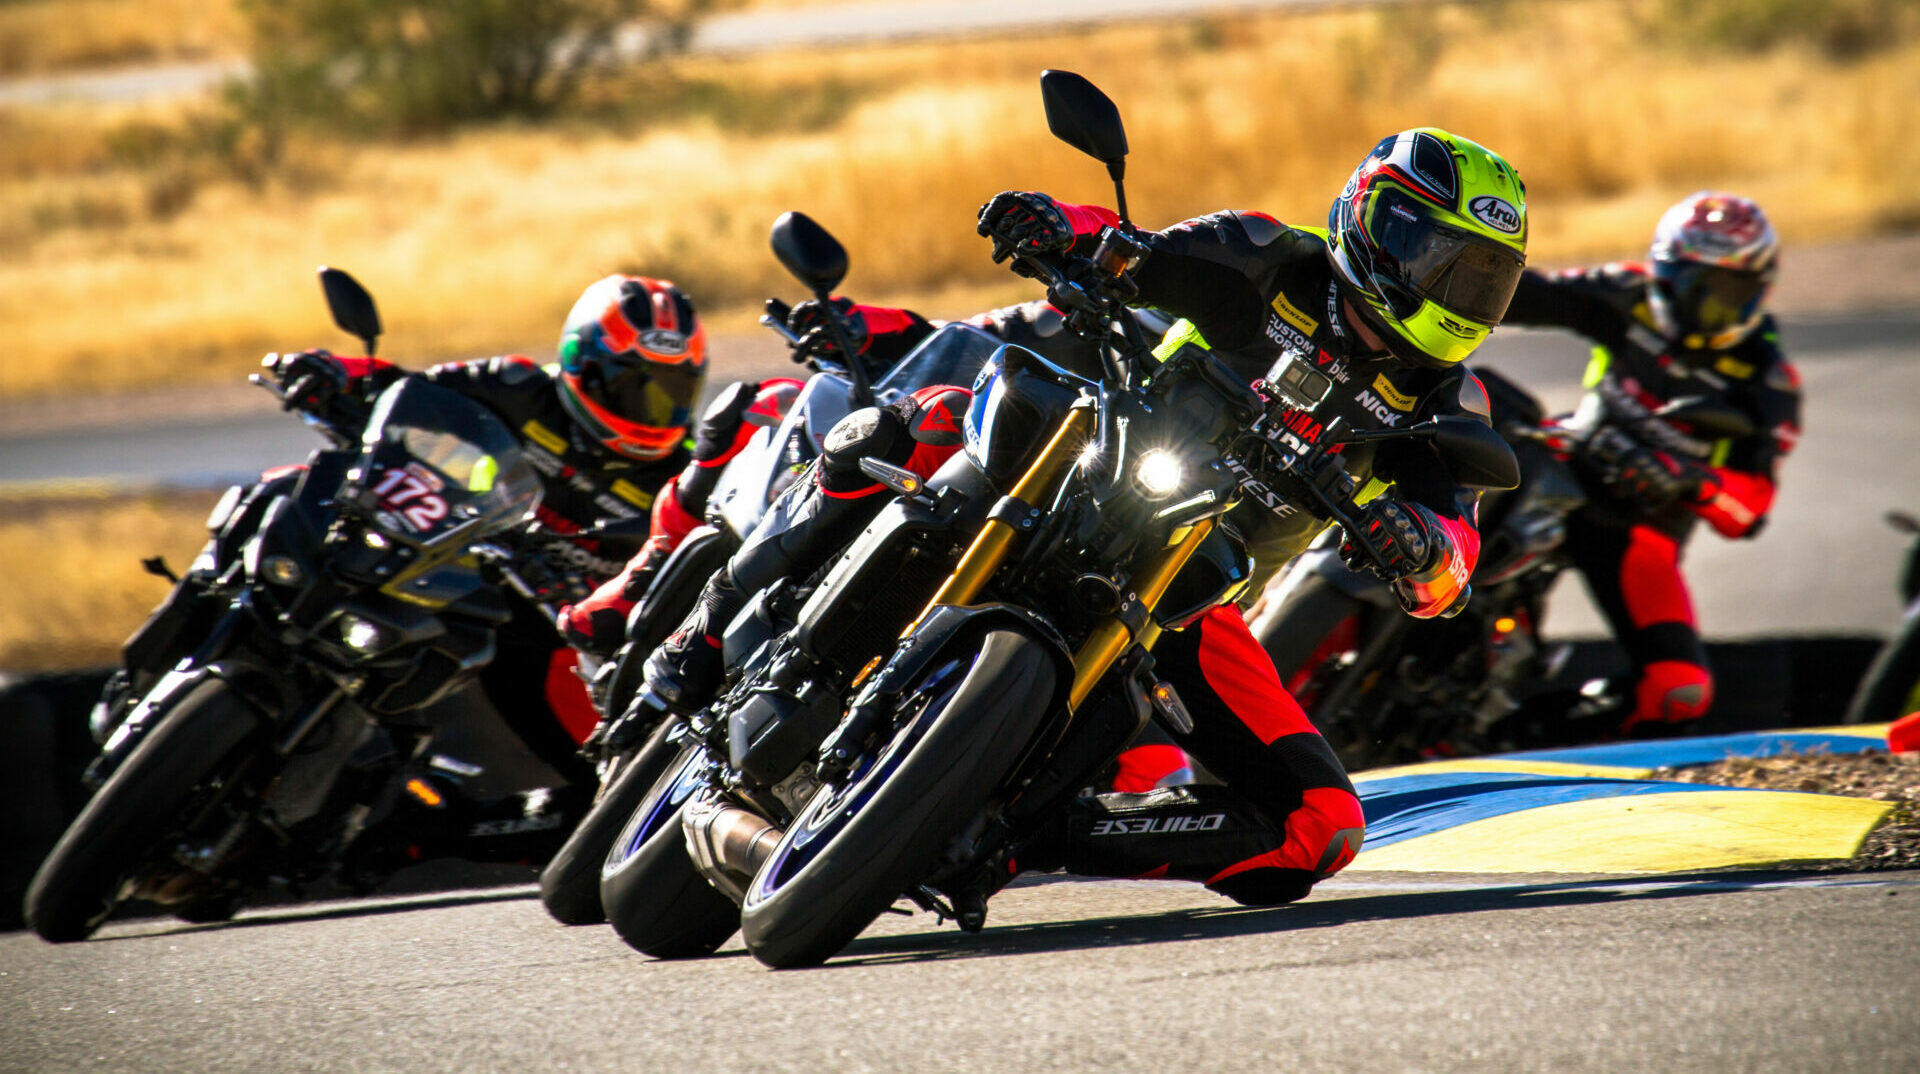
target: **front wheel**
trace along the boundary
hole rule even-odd
[[[598,924],[608,919],[600,894],[602,866],[620,832],[679,753],[679,748],[667,738],[676,722],[664,719],[649,738],[622,764],[561,848],[540,872],[541,900],[550,914],[563,925]]]
[[[800,814],[749,887],[742,911],[742,932],[751,954],[774,969],[818,964],[845,947],[908,888],[924,879],[955,836],[981,812],[1025,751],[1055,702],[1057,678],[1054,660],[1041,644],[1022,633],[1002,630],[935,662],[903,702],[906,717],[879,755],[861,764],[843,785],[823,787]]]
[[[600,897],[609,922],[626,943],[645,954],[662,959],[698,958],[712,953],[739,928],[739,908],[700,874],[688,852],[681,816],[686,803],[705,782],[702,777],[703,751],[693,744],[679,750],[611,844],[600,875]]]
[[[1890,722],[1920,709],[1920,604],[1910,609],[1900,628],[1877,653],[1846,711],[1842,722],[1849,725]]]
[[[235,750],[252,734],[259,722],[250,707],[216,678],[195,685],[169,712],[87,804],[46,858],[28,889],[24,906],[27,925],[46,940],[57,943],[84,940],[110,915],[122,897],[123,883],[153,856],[157,844],[186,819],[183,815],[210,778],[220,773]]]

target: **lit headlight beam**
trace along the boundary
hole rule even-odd
[[[1160,499],[1170,496],[1179,489],[1184,477],[1184,468],[1179,458],[1171,452],[1161,449],[1154,449],[1146,452],[1140,457],[1135,466],[1134,476],[1142,491],[1152,499]]]

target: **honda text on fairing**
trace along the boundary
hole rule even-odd
[[[599,769],[602,787],[592,807],[540,874],[543,904],[556,919],[568,924],[588,924],[606,920],[600,896],[601,865],[624,824],[678,750],[666,741],[665,711],[639,695],[643,664],[656,645],[687,615],[708,578],[721,568],[779,497],[819,454],[829,430],[856,408],[889,402],[928,385],[970,381],[999,343],[981,330],[963,324],[944,325],[889,368],[869,369],[862,357],[844,358],[857,349],[843,344],[829,356],[787,328],[788,304],[771,298],[761,322],[787,340],[794,359],[814,371],[780,416],[747,411],[746,420],[759,425],[744,449],[729,462],[707,502],[706,523],[689,532],[655,573],[628,617],[626,643],[595,680],[592,698],[608,720],[587,744]],[[831,234],[803,214],[789,213],[774,224],[771,243],[778,257],[822,302],[847,274],[847,254]],[[846,338],[837,313],[829,312],[832,328]]]
[[[709,953],[739,927],[753,956],[772,967],[809,966],[832,956],[900,897],[977,931],[986,907],[971,879],[1023,837],[1060,813],[1155,714],[1175,728],[1192,728],[1177,689],[1154,674],[1153,642],[1240,595],[1253,575],[1245,547],[1220,518],[1242,502],[1346,522],[1356,487],[1327,449],[1343,440],[1337,427],[1304,451],[1287,443],[1283,416],[1327,379],[1302,361],[1286,360],[1252,388],[1200,345],[1154,351],[1134,327],[1128,345],[1104,352],[1100,378],[1086,379],[1020,347],[1002,346],[975,379],[961,450],[928,478],[870,457],[860,467],[896,494],[858,538],[821,573],[762,589],[723,632],[729,676],[717,699],[668,737],[680,753],[631,819],[608,858],[602,888],[610,918],[629,943],[660,958]],[[1109,341],[1134,292],[1127,274],[1144,252],[1130,234],[1108,227],[1090,258],[1013,255],[1087,337]],[[1126,142],[1114,104],[1078,75],[1050,71],[1041,78],[1052,130],[1119,173]],[[1446,417],[1354,438],[1425,440],[1483,485],[1511,485],[1512,453],[1476,419]]]
[[[300,466],[230,490],[208,518],[213,537],[169,600],[127,644],[130,675],[109,693],[97,717],[110,734],[88,776],[99,788],[43,863],[26,896],[27,923],[52,942],[84,939],[125,899],[147,899],[189,920],[224,919],[254,890],[272,881],[296,884],[335,873],[359,885],[349,866],[362,830],[379,823],[410,795],[427,808],[440,807],[444,783],[428,780],[436,707],[493,660],[497,631],[529,600],[544,538],[527,521],[541,499],[541,484],[513,434],[485,407],[411,375],[385,389],[367,411],[333,419],[302,413],[334,442]],[[381,326],[370,296],[344,272],[321,270],[334,320],[372,348]]]

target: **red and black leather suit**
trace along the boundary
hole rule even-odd
[[[1650,411],[1678,397],[1706,395],[1729,402],[1752,419],[1753,433],[1719,443],[1662,436],[1659,422],[1649,427],[1658,442],[1647,444],[1702,479],[1696,493],[1664,506],[1645,508],[1617,490],[1601,489],[1569,531],[1569,549],[1632,664],[1635,686],[1621,730],[1697,719],[1712,705],[1713,684],[1680,561],[1683,544],[1702,519],[1727,538],[1753,537],[1763,525],[1774,499],[1779,463],[1796,446],[1800,419],[1799,377],[1779,348],[1776,324],[1770,315],[1742,340],[1726,350],[1682,348],[1658,334],[1647,300],[1649,273],[1640,264],[1620,263],[1554,275],[1523,274],[1504,323],[1568,328],[1595,342],[1585,379],[1586,395],[1569,424],[1593,423],[1604,413],[1632,423],[1645,421]]]
[[[1061,865],[1080,874],[1196,880],[1244,904],[1290,902],[1351,861],[1361,844],[1365,821],[1350,782],[1327,744],[1287,692],[1235,606],[1210,612],[1197,627],[1163,636],[1155,648],[1156,669],[1177,687],[1194,720],[1193,733],[1175,736],[1181,747],[1227,783],[1083,800],[1069,820],[1063,841],[1031,848],[1030,860],[1012,867]],[[1302,444],[1317,442],[1336,418],[1347,430],[1399,427],[1445,413],[1488,418],[1485,390],[1465,368],[1416,370],[1366,346],[1349,323],[1320,231],[1287,227],[1258,212],[1220,212],[1140,236],[1151,251],[1134,274],[1141,302],[1187,319],[1199,341],[1248,382],[1263,377],[1286,355],[1304,358],[1332,379],[1332,390],[1311,410],[1296,411],[1288,427]],[[1439,615],[1460,599],[1478,556],[1477,496],[1458,486],[1439,457],[1421,442],[1348,445],[1342,452],[1349,474],[1380,495],[1423,506],[1437,519],[1443,538],[1436,563],[1410,580],[1411,614]],[[1326,523],[1301,511],[1281,515],[1245,502],[1226,518],[1245,541],[1254,561],[1253,594],[1287,561],[1305,549]],[[1116,218],[1104,209],[1060,205],[1077,235],[1089,237]],[[1175,325],[1168,340],[1180,338],[1186,325]]]

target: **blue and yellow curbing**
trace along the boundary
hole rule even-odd
[[[1681,783],[1652,778],[1658,771],[1740,757],[1764,757],[1799,752],[1855,753],[1885,746],[1885,726],[1856,726],[1640,742],[1448,760],[1358,773],[1354,778],[1368,821],[1365,847],[1348,870],[1494,873],[1652,873],[1848,858],[1894,806],[1890,803],[1810,793],[1753,790]]]

